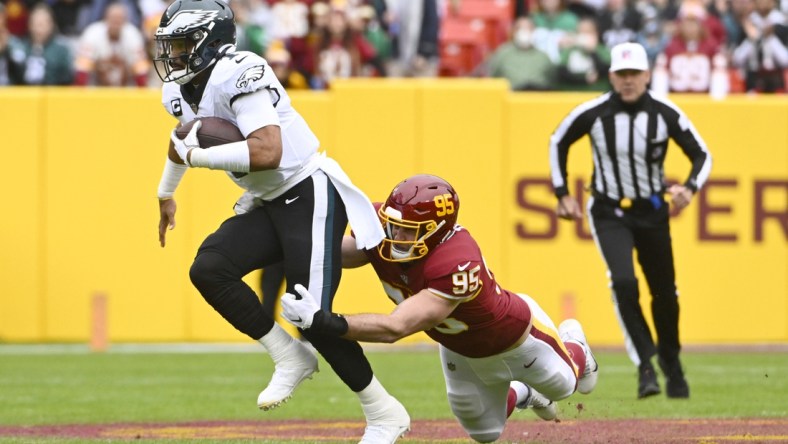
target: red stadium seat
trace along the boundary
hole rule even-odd
[[[459,6],[460,9],[477,10],[475,11],[487,10],[494,11],[498,14],[505,17],[510,21],[512,21],[514,17],[514,0],[461,0]]]
[[[473,63],[468,51],[463,50],[463,48],[460,44],[453,42],[448,42],[440,46],[440,52],[439,75],[445,77],[455,77],[464,75],[470,70]]]
[[[728,68],[729,78],[729,93],[741,93],[746,92],[745,82],[737,68]]]
[[[439,39],[440,51],[440,58],[439,73],[444,76],[459,76],[471,74],[474,69],[483,61],[490,51],[487,41],[487,26],[484,21],[447,16],[442,22]]]
[[[457,11],[457,16],[469,19],[483,20],[487,23],[488,45],[491,48],[495,48],[499,45],[507,40],[510,31],[514,13],[513,6],[510,0],[462,0]]]

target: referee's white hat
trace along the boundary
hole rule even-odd
[[[611,52],[611,62],[610,71],[613,72],[623,70],[634,70],[645,71],[649,70],[649,64],[645,49],[641,44],[637,43],[628,42],[615,45]]]

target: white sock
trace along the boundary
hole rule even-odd
[[[378,380],[373,376],[372,380],[366,388],[357,394],[361,402],[362,409],[366,417],[367,423],[374,423],[380,425],[400,425],[403,416],[407,418],[407,413],[401,405],[389,394]]]
[[[530,391],[528,387],[523,383],[519,381],[510,381],[510,387],[515,391],[516,395],[516,405],[518,405],[525,401],[529,395]]]
[[[363,407],[366,406],[370,406],[381,400],[388,400],[389,394],[373,374],[372,380],[369,385],[361,391],[357,393]]]
[[[292,347],[294,346],[295,339],[291,336],[276,323],[274,323],[274,327],[264,336],[258,340],[264,347],[267,350],[276,365],[287,358],[286,357],[290,355]]]

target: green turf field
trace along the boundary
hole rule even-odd
[[[267,382],[272,370],[271,360],[263,353],[128,352],[88,353],[35,353],[10,351],[0,345],[0,425],[30,425],[51,424],[220,420],[288,419],[293,418],[363,420],[356,396],[344,387],[325,362],[321,360],[321,372],[297,391],[293,399],[281,409],[263,413],[256,408],[257,395]],[[687,376],[692,391],[690,400],[668,400],[663,395],[644,400],[635,400],[636,382],[635,370],[622,351],[595,352],[600,365],[599,383],[594,393],[586,396],[577,394],[558,404],[563,419],[672,418],[788,418],[788,354],[783,349],[775,352],[685,352],[684,359]],[[367,352],[379,379],[408,409],[413,419],[452,419],[445,396],[437,350],[384,352],[376,349]],[[32,442],[1,437],[0,442]],[[577,402],[583,402],[583,409],[577,410]]]

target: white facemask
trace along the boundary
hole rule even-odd
[[[596,37],[590,34],[585,33],[581,33],[576,36],[576,41],[579,46],[586,48],[591,49],[595,47],[597,42]]]
[[[516,46],[520,48],[528,48],[532,46],[533,40],[533,36],[531,32],[525,29],[521,29],[516,31],[513,37],[513,41]]]

